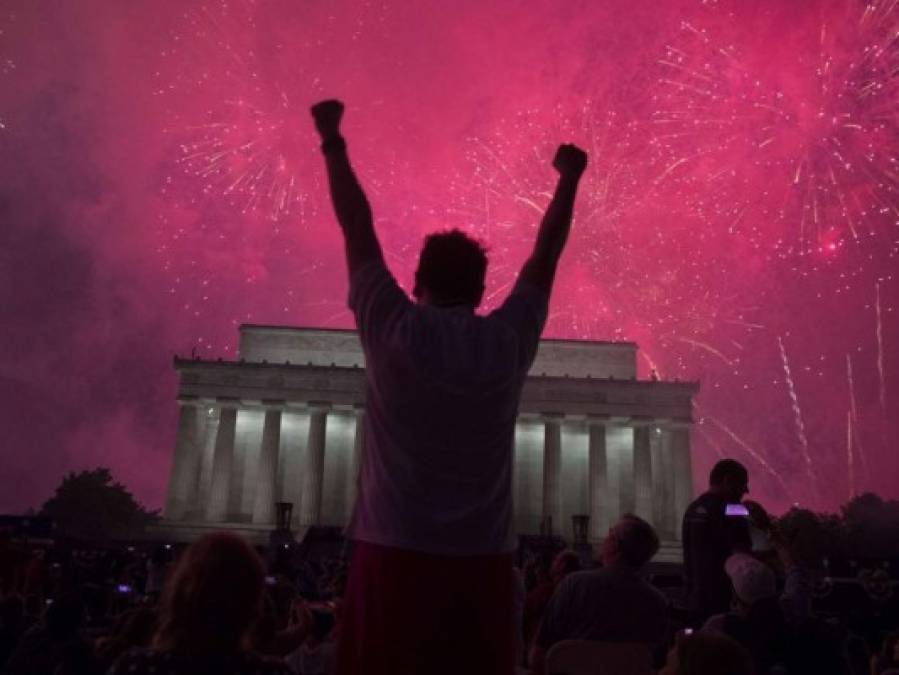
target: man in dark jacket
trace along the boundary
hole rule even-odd
[[[686,598],[692,622],[701,625],[710,615],[728,612],[731,600],[731,584],[725,570],[725,561],[734,553],[751,551],[751,542],[748,518],[740,502],[749,491],[747,470],[741,463],[731,459],[723,459],[714,466],[709,476],[709,489],[690,504],[684,516],[682,533]]]

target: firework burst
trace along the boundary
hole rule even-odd
[[[226,201],[245,215],[250,214],[277,221],[290,217],[302,220],[304,203],[307,199],[303,176],[309,153],[298,134],[298,121],[306,114],[305,105],[313,96],[318,80],[296,65],[301,62],[295,46],[281,42],[259,23],[265,20],[264,8],[254,0],[221,1],[189,9],[183,16],[183,27],[172,36],[172,44],[162,55],[175,73],[159,83],[158,93],[170,101],[172,110],[165,130],[178,148],[177,165],[188,175],[195,178],[201,194]]]
[[[849,243],[881,238],[899,214],[899,5],[891,1],[873,1],[845,11],[831,6],[819,13],[807,13],[816,24],[796,37],[786,34],[782,45],[759,49],[748,35],[734,41],[732,19],[720,5],[710,6],[707,16],[685,22],[662,58],[651,125],[656,152],[656,185],[674,190],[701,220],[729,235],[741,236],[756,250],[784,259],[814,253],[828,255]],[[798,50],[797,42],[815,34],[815,45]]]
[[[16,68],[16,63],[9,51],[8,45],[9,39],[9,34],[17,21],[17,14],[8,8],[7,10],[0,10],[0,76],[5,76],[13,72]],[[0,131],[7,129],[7,125],[3,118],[2,111],[0,111]]]

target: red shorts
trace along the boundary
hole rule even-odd
[[[448,556],[428,554],[356,541],[342,611],[337,657],[337,675],[512,675],[515,666],[516,634],[514,625],[512,555]]]

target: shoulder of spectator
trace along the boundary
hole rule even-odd
[[[724,628],[727,616],[727,614],[718,614],[710,617],[701,628],[702,631],[724,632]]]
[[[560,581],[552,595],[566,600],[570,595],[577,595],[579,589],[585,581],[589,579],[590,571],[581,570],[568,574]]]
[[[712,514],[709,508],[709,505],[699,499],[690,504],[685,513],[685,521],[707,520]]]
[[[533,307],[542,311],[548,306],[549,299],[549,295],[545,290],[525,279],[519,277],[506,298],[498,307],[491,312],[488,316],[502,316],[504,308],[508,307],[510,303],[519,303],[523,302],[532,305]]]

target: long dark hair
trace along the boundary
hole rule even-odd
[[[250,633],[259,615],[264,587],[264,567],[258,555],[244,540],[228,533],[215,533],[203,537],[188,548],[180,559],[163,592],[158,630],[154,639],[154,647],[161,650],[194,655],[212,655],[238,652],[248,648]]]

